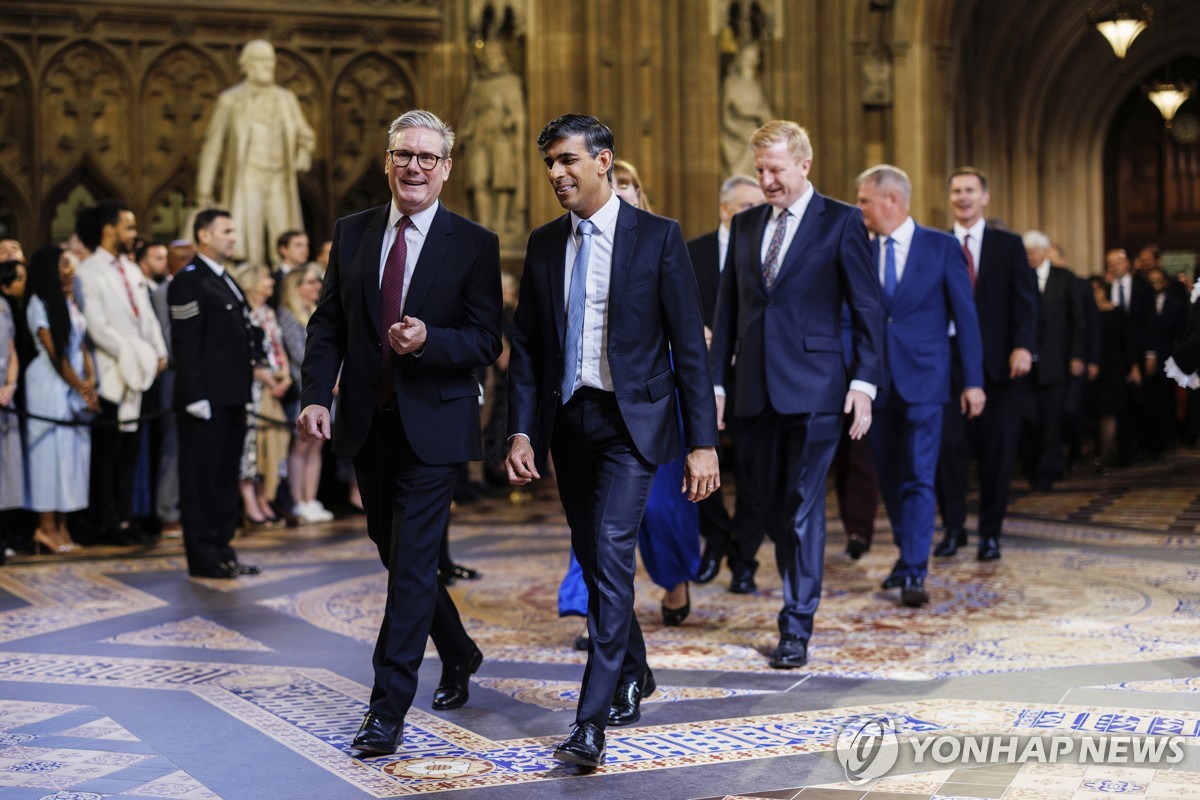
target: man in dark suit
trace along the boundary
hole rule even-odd
[[[1075,276],[1066,269],[1054,266],[1049,261],[1050,239],[1040,231],[1028,231],[1022,236],[1029,265],[1035,272],[1039,294],[1037,356],[1030,377],[1031,386],[1025,404],[1022,445],[1025,449],[1025,472],[1035,491],[1049,492],[1062,471],[1063,420],[1067,402],[1067,392],[1071,378],[1083,376],[1086,351],[1084,316]]]
[[[753,577],[757,564],[755,557],[765,535],[762,524],[748,524],[752,511],[745,506],[740,495],[733,520],[728,513],[720,487],[715,492],[699,504],[700,531],[705,545],[696,579],[697,583],[708,583],[718,575],[722,561],[727,555],[734,578],[730,590],[735,593],[748,593],[754,590]],[[689,241],[687,247],[699,288],[706,335],[710,340],[721,273],[726,263],[730,223],[734,215],[764,203],[763,194],[755,179],[746,175],[734,175],[723,182],[720,189],[718,210],[720,222],[718,229]],[[745,482],[737,465],[744,459],[736,459],[734,466],[738,486]],[[734,435],[735,448],[739,439]]]
[[[437,577],[439,546],[447,521],[459,464],[481,457],[479,389],[472,370],[491,364],[500,353],[501,301],[498,239],[496,234],[447,210],[438,199],[452,165],[453,131],[434,114],[414,109],[395,119],[389,130],[385,168],[393,198],[388,204],[340,219],[336,224],[322,297],[309,322],[302,376],[302,411],[296,427],[305,440],[333,438],[334,452],[352,458],[367,517],[368,532],[389,572],[389,594],[373,658],[375,676],[368,713],[352,745],[367,754],[393,753],[401,741],[404,717],[413,701],[426,640],[431,634],[444,667],[432,706],[439,711],[466,703],[470,675],[479,668],[483,656],[463,628],[453,601]],[[329,409],[340,369],[338,412],[331,432]]]
[[[1178,281],[1169,280],[1161,268],[1151,267],[1147,273],[1147,280],[1154,292],[1154,315],[1151,320],[1148,350],[1153,353],[1153,360],[1147,357],[1147,383],[1146,444],[1148,455],[1156,459],[1160,458],[1165,450],[1172,445],[1175,432],[1175,383],[1164,375],[1163,366],[1172,355],[1187,323],[1187,305],[1172,294],[1171,285],[1181,286]]]
[[[605,762],[605,726],[632,724],[640,718],[640,701],[656,689],[633,608],[634,552],[638,529],[657,466],[678,457],[683,445],[688,448],[682,487],[694,503],[708,496],[719,484],[715,406],[696,283],[678,223],[634,208],[618,199],[608,184],[614,148],[611,131],[594,117],[571,113],[548,122],[536,141],[559,202],[569,213],[535,230],[530,236],[513,325],[509,371],[510,451],[506,461],[510,482],[521,486],[540,476],[549,451],[553,454],[560,496],[588,590],[589,647],[574,729],[553,757],[591,769]],[[681,442],[677,393],[684,423]]]
[[[1129,464],[1146,451],[1147,427],[1145,416],[1147,405],[1145,386],[1147,376],[1159,367],[1150,343],[1154,315],[1154,293],[1146,279],[1132,273],[1130,260],[1125,250],[1116,247],[1106,253],[1106,271],[1110,282],[1109,297],[1112,304],[1126,313],[1128,339],[1138,357],[1127,378],[1128,401],[1123,412],[1118,417],[1118,459],[1121,464]]]
[[[181,521],[189,574],[198,577],[229,579],[261,572],[261,566],[241,564],[230,544],[236,529],[240,507],[238,480],[247,422],[246,406],[251,397],[251,382],[258,364],[263,358],[261,331],[251,323],[245,298],[224,267],[237,243],[232,217],[224,210],[206,209],[198,213],[193,227],[197,251],[192,261],[172,279],[167,292],[171,323],[170,332],[176,370],[174,397],[178,425]]]
[[[979,417],[967,424],[956,401],[947,405],[944,415],[937,487],[945,534],[934,555],[949,557],[968,541],[965,528],[967,471],[972,448],[978,460],[980,495],[978,559],[987,561],[1000,558],[999,540],[1007,507],[1022,407],[1023,377],[1030,371],[1036,346],[1037,292],[1035,276],[1028,266],[1020,237],[986,225],[983,214],[991,198],[985,173],[973,167],[960,167],[949,179],[949,201],[955,220],[953,232],[963,248],[972,280],[983,345],[986,407]],[[961,364],[956,363],[952,380],[955,392],[962,389]]]
[[[909,213],[911,183],[906,173],[890,164],[870,168],[857,178],[857,198],[867,229],[875,235],[871,253],[877,266],[885,318],[886,379],[875,402],[875,418],[868,437],[875,454],[880,488],[901,556],[891,574],[900,584],[902,604],[919,608],[930,601],[924,585],[933,538],[936,507],[934,488],[944,406],[950,401],[951,344],[948,336],[949,322],[955,322],[965,386],[958,399],[961,411],[974,419],[985,408],[980,332],[964,254],[951,235],[916,225]]]
[[[758,505],[776,549],[776,561],[783,580],[784,603],[778,618],[781,639],[770,662],[776,668],[797,668],[807,663],[807,647],[820,597],[825,541],[824,484],[842,432],[843,413],[855,415],[849,436],[862,439],[870,427],[871,403],[883,378],[881,296],[860,211],[816,193],[807,180],[813,151],[806,131],[793,121],[771,121],[756,130],[749,141],[767,206],[743,212],[732,220],[728,265],[722,275],[712,349],[719,419],[727,412],[736,418],[745,453],[754,453],[746,486],[736,487]],[[849,303],[853,331],[854,369],[848,374],[842,358],[841,317],[843,303]],[[730,383],[730,367],[737,356],[737,378]]]

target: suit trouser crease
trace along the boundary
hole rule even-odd
[[[834,457],[842,427],[841,415],[834,413],[781,414],[769,408],[758,416],[739,420],[747,451],[755,454],[749,473],[749,489],[775,543],[776,563],[782,578],[784,604],[777,618],[781,635],[798,637],[806,641],[811,637],[814,617],[821,595],[825,539],[825,482]]]
[[[473,643],[466,633],[452,599],[437,577],[438,555],[455,483],[456,465],[427,465],[412,452],[397,411],[376,411],[366,443],[354,460],[356,476],[368,518],[368,532],[388,573],[388,589],[384,614],[372,659],[375,675],[370,704],[372,711],[392,719],[403,719],[414,699],[427,638],[432,637],[443,664],[457,664],[468,659]]]
[[[943,403],[907,403],[893,390],[892,395],[883,406],[877,407],[868,437],[878,465],[880,488],[893,530],[893,537],[901,553],[901,577],[910,574],[923,580],[927,573],[929,553],[932,545],[936,512],[935,484],[943,414]]]
[[[571,531],[572,546],[581,566],[588,593],[589,655],[582,682],[576,722],[589,722],[604,729],[617,684],[641,679],[646,667],[646,647],[633,609],[638,529],[657,467],[641,458],[623,422],[614,395],[581,389],[558,412],[551,443],[561,499]]]

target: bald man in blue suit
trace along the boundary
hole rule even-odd
[[[973,418],[981,414],[986,400],[983,388],[982,342],[965,255],[952,235],[918,226],[909,214],[911,182],[902,169],[880,164],[862,173],[857,180],[857,200],[867,228],[875,237],[870,247],[880,280],[884,316],[886,376],[875,400],[875,419],[868,437],[876,457],[881,491],[901,555],[884,588],[901,588],[901,602],[908,607],[921,607],[930,601],[924,585],[934,533],[936,502],[934,490],[944,409],[951,396],[951,345],[948,330],[952,320],[957,330],[965,386],[959,399],[962,412]]]

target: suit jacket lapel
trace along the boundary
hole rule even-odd
[[[570,225],[570,213],[557,220],[557,227],[550,238],[548,250],[545,254],[546,262],[546,271],[549,287],[549,303],[555,328],[557,342],[562,345],[565,334],[565,262],[568,238],[571,234]]]
[[[421,250],[421,254],[415,266],[403,304],[402,315],[418,312],[449,247],[453,227],[449,211],[440,202],[438,209],[431,223]]]
[[[800,222],[796,232],[782,261],[776,280],[776,286],[791,273],[797,271],[797,263],[811,241],[814,233],[820,227],[819,217],[824,214],[825,204],[824,198],[814,190],[814,194]]]
[[[609,313],[611,318],[614,300],[621,297],[626,283],[633,253],[636,247],[636,229],[637,225],[636,210],[626,203],[622,202],[619,207],[614,234],[614,243],[609,286]]]
[[[354,261],[358,265],[363,288],[364,301],[372,324],[372,329],[378,332],[380,328],[380,311],[379,266],[381,258],[384,233],[390,209],[388,205],[378,208],[378,212],[368,225],[360,242]]]

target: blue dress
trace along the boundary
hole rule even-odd
[[[28,440],[28,509],[39,512],[69,512],[88,507],[90,449],[90,430],[85,426],[68,427],[31,419],[27,424]],[[31,296],[27,311],[27,322],[34,339],[36,352],[26,371],[26,404],[30,413],[54,419],[72,419],[85,408],[82,398],[57,373],[36,331],[50,328],[45,306],[39,297]],[[84,342],[87,326],[83,314],[73,302],[68,301],[71,329],[67,351],[72,367],[80,377],[84,372]]]
[[[655,584],[668,590],[682,582],[694,580],[700,561],[699,519],[697,506],[687,500],[687,495],[680,492],[686,458],[686,449],[679,457],[658,467],[638,531],[638,545],[645,568]],[[572,549],[567,572],[560,586],[558,602],[559,616],[586,616],[588,595],[581,568]]]

